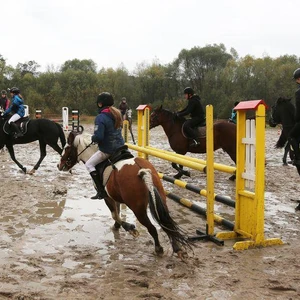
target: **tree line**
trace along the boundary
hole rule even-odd
[[[14,86],[19,87],[26,104],[30,106],[31,115],[35,109],[41,109],[46,113],[53,114],[60,113],[63,106],[79,109],[82,114],[93,115],[97,113],[95,101],[98,94],[104,91],[110,91],[114,96],[117,107],[122,97],[126,97],[129,105],[133,110],[140,104],[148,104],[154,107],[161,104],[174,111],[183,108],[186,104],[182,94],[183,89],[187,86],[192,87],[201,98],[203,105],[212,104],[216,118],[228,118],[234,102],[243,100],[258,99],[264,99],[269,106],[280,96],[293,98],[296,86],[292,78],[293,71],[300,66],[300,59],[295,55],[285,55],[275,58],[266,55],[262,58],[256,58],[250,55],[240,57],[235,49],[227,50],[223,44],[214,44],[201,47],[195,47],[181,50],[176,59],[169,63],[163,64],[156,60],[151,63],[139,63],[133,71],[129,72],[123,64],[116,68],[107,68],[97,69],[97,65],[92,59],[76,59],[68,60],[59,67],[48,66],[46,71],[41,72],[39,64],[33,60],[18,64],[14,67],[7,64],[6,59],[0,54],[0,79],[1,89]]]

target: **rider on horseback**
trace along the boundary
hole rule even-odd
[[[196,132],[195,133],[194,128],[205,122],[205,113],[201,103],[201,100],[199,96],[195,94],[193,89],[189,87],[188,87],[184,89],[184,95],[186,100],[188,100],[188,105],[182,110],[176,113],[175,114],[176,117],[183,117],[190,114],[191,119],[188,119],[184,124],[184,128],[186,131],[189,137],[193,139],[193,143],[189,146],[195,147],[201,144],[200,143],[200,142]]]
[[[119,109],[121,112],[123,120],[125,119],[125,115],[127,111],[129,108],[128,103],[127,105],[127,101],[125,97],[123,97],[121,102],[119,106]]]
[[[124,145],[124,141],[121,133],[122,119],[120,112],[117,108],[113,107],[114,101],[113,97],[109,92],[104,92],[99,94],[97,98],[97,105],[99,109],[99,113],[95,120],[95,125],[94,134],[92,137],[92,142],[98,143],[99,150],[93,155],[89,159],[85,164],[86,167],[95,183],[97,190],[97,195],[91,198],[94,199],[103,199],[106,195],[105,189],[98,173],[95,166],[104,161],[110,157],[117,149]]]
[[[293,148],[295,157],[294,161],[294,165],[300,166],[300,152],[299,148],[300,134],[300,68],[299,68],[294,71],[293,76],[293,77],[298,85],[298,87],[295,93],[296,114],[296,123],[290,133],[289,141]]]
[[[20,92],[19,88],[15,87],[12,88],[8,90],[10,91],[12,97],[11,102],[11,104],[9,108],[7,108],[3,114],[4,117],[11,113],[12,112],[13,114],[8,121],[8,123],[15,134],[14,137],[17,138],[24,136],[15,122],[21,118],[24,117],[25,113],[24,104],[22,97],[20,96]]]

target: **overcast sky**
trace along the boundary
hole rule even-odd
[[[79,1],[73,0],[9,0],[0,2],[1,20],[0,33],[1,41],[0,54],[6,59],[8,63],[14,66],[19,62],[34,60],[44,68],[48,65],[58,66],[71,59],[91,59],[97,63],[98,68],[105,67],[117,68],[122,62],[130,71],[135,68],[136,64],[145,61],[150,63],[157,58],[162,63],[168,63],[174,60],[182,49],[189,49],[195,46],[203,47],[208,44],[223,43],[228,50],[233,46],[241,57],[250,54],[256,57],[267,55],[274,57],[286,54],[294,54],[300,57],[300,35],[298,31],[300,2],[295,0],[250,0],[187,0],[183,1],[175,0],[86,0]]]

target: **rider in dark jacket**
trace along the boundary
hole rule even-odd
[[[105,92],[98,95],[97,100],[97,105],[99,109],[99,113],[95,120],[95,125],[94,134],[92,137],[92,142],[97,143],[99,148],[99,150],[89,158],[85,165],[87,169],[95,183],[97,190],[97,195],[91,198],[94,199],[101,199],[107,196],[102,182],[98,173],[95,166],[104,161],[110,157],[117,149],[124,145],[124,141],[121,133],[122,119],[120,111],[117,108],[113,107],[114,101],[113,96],[109,93]]]
[[[299,149],[300,135],[300,68],[299,68],[294,71],[293,77],[298,85],[298,87],[295,93],[296,114],[296,123],[290,133],[289,141],[293,148],[295,156],[294,163],[295,165],[300,166],[300,153]]]
[[[201,100],[199,96],[195,94],[193,89],[189,87],[188,87],[184,89],[184,95],[186,99],[187,101],[188,99],[188,105],[182,110],[176,113],[177,118],[178,117],[183,117],[189,115],[190,115],[191,119],[189,119],[185,122],[184,127],[189,137],[193,139],[193,143],[189,146],[198,146],[200,143],[197,135],[194,131],[193,129],[201,124],[205,123],[205,113],[201,103]]]

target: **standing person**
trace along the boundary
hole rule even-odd
[[[234,108],[239,104],[239,101],[236,101],[234,104],[231,114],[231,118],[230,116],[229,121],[235,124],[237,123],[237,112]]]
[[[188,137],[193,139],[193,143],[189,146],[195,147],[201,144],[196,133],[195,131],[194,133],[194,128],[201,124],[205,122],[205,113],[201,103],[201,100],[199,96],[195,94],[193,89],[189,87],[188,87],[184,89],[184,96],[187,101],[188,99],[188,105],[182,110],[176,113],[175,114],[176,117],[183,117],[189,115],[190,115],[191,119],[188,119],[184,124],[184,128],[187,133],[189,136]]]
[[[123,97],[120,104],[119,105],[119,109],[121,112],[123,120],[125,119],[125,117],[126,113],[129,108],[129,105],[128,107],[127,101],[125,97]]]
[[[10,102],[10,101],[7,97],[7,92],[4,90],[1,91],[0,106],[0,110],[4,111],[9,108]]]
[[[294,165],[300,166],[300,152],[299,148],[300,134],[300,68],[299,68],[294,71],[293,76],[294,79],[297,84],[297,89],[295,93],[296,114],[295,119],[296,123],[293,128],[290,132],[289,141],[293,148],[295,157],[294,161]]]
[[[15,122],[21,118],[24,117],[25,113],[24,104],[22,97],[20,96],[20,92],[19,88],[15,87],[14,87],[10,89],[9,90],[12,98],[11,101],[11,105],[7,108],[3,114],[3,116],[7,116],[8,114],[13,113],[13,114],[8,121],[8,123],[15,134],[14,137],[17,138],[24,136]]]
[[[109,92],[104,92],[99,94],[97,98],[97,104],[99,112],[95,120],[95,125],[94,134],[92,137],[92,142],[98,143],[99,150],[93,155],[90,158],[85,164],[86,167],[92,178],[95,183],[97,190],[97,196],[95,196],[91,199],[103,199],[106,195],[105,189],[98,173],[95,167],[98,164],[109,158],[117,149],[124,145],[124,141],[121,133],[122,119],[120,112],[117,108],[113,107],[114,101],[113,97]]]

